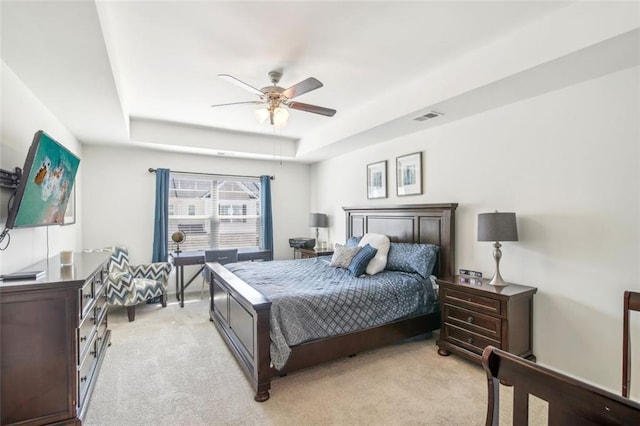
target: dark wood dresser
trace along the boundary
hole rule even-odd
[[[0,409],[2,425],[81,424],[88,407],[91,393],[95,385],[110,339],[107,320],[106,287],[110,253],[74,253],[73,265],[62,266],[57,256],[33,265],[24,270],[44,270],[47,274],[37,280],[9,281],[0,282]]]
[[[436,342],[439,348],[438,354],[445,356],[452,352],[481,364],[482,349],[490,345],[528,359],[535,361],[532,349],[533,297],[537,290],[536,288],[516,284],[500,287],[489,285],[488,280],[458,276],[437,279],[442,318],[442,324],[439,337]]]

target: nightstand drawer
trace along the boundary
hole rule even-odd
[[[444,322],[452,324],[468,330],[488,337],[500,341],[501,339],[501,329],[502,319],[483,314],[470,310],[446,304],[445,303],[443,314]]]
[[[476,295],[446,288],[442,288],[440,292],[442,302],[458,306],[462,306],[475,311],[491,314],[501,314],[501,305],[500,300]]]
[[[443,334],[444,338],[452,343],[477,353],[481,354],[484,348],[489,345],[492,345],[501,349],[501,342],[469,331],[450,324],[444,324]]]

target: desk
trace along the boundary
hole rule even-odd
[[[190,285],[201,273],[204,268],[204,260],[205,250],[198,250],[194,251],[184,251],[171,253],[173,263],[176,267],[176,295],[181,307],[184,307],[184,289]],[[271,251],[254,248],[238,248],[238,261],[271,260]],[[196,273],[185,284],[183,267],[186,265],[202,265]]]

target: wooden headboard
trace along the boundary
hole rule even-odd
[[[384,206],[342,207],[346,214],[346,238],[362,236],[367,233],[377,233],[387,235],[392,242],[427,243],[440,246],[438,261],[434,269],[434,275],[441,277],[455,275],[455,211],[458,205],[456,202],[447,204],[423,204]]]

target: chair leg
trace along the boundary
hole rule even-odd
[[[135,319],[135,305],[131,306],[127,306],[127,313],[129,322],[133,322]]]
[[[161,300],[162,307],[167,307],[167,300],[168,298],[166,290],[162,293]]]

